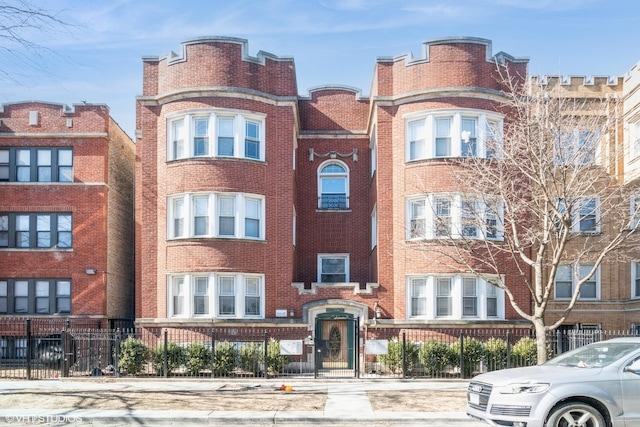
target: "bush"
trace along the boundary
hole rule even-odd
[[[270,338],[268,342],[267,351],[267,370],[268,374],[272,375],[276,375],[282,371],[286,365],[290,362],[290,358],[288,355],[284,355],[280,354],[280,345],[279,341],[275,340],[274,338]]]
[[[463,349],[462,353],[464,366],[462,373],[465,378],[471,377],[471,375],[478,366],[484,355],[484,351],[483,344],[478,340],[472,337],[466,337],[463,342]],[[453,366],[460,366],[460,350],[461,344],[459,339],[452,345],[452,349],[456,356],[453,362]]]
[[[136,375],[141,372],[149,356],[149,351],[147,346],[139,339],[130,336],[120,344],[120,351],[118,357],[118,367],[124,370],[125,373],[132,375]]]
[[[437,340],[429,340],[422,344],[419,351],[419,360],[425,371],[427,373],[433,376],[443,372],[448,365],[452,365],[456,355],[448,344]]]
[[[259,374],[260,368],[260,362],[264,359],[262,346],[258,343],[246,343],[239,349],[238,354],[239,362],[240,366],[244,371],[253,373],[255,375]]]
[[[529,337],[523,337],[512,346],[511,353],[512,361],[514,366],[532,366],[537,364],[537,348],[536,339]]]
[[[402,355],[403,347],[403,342],[396,338],[389,341],[387,354],[378,355],[378,361],[390,370],[393,374],[402,373],[403,371],[403,359]],[[419,346],[415,343],[411,342],[406,342],[405,356],[406,360],[406,366],[407,372],[412,372],[418,361]]]
[[[237,352],[233,344],[225,341],[215,345],[215,350],[213,355],[214,373],[215,376],[224,376],[229,374],[235,367]]]
[[[184,364],[185,360],[185,349],[173,342],[167,342],[167,375]],[[161,343],[152,350],[152,366],[158,376],[164,375],[164,343]]]
[[[505,340],[493,337],[486,341],[484,344],[485,359],[489,370],[497,370],[507,368],[507,352],[508,346]]]
[[[211,350],[203,344],[194,341],[187,346],[185,354],[185,366],[187,375],[197,375],[204,369],[210,368],[212,355]]]

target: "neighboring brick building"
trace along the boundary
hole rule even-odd
[[[0,109],[0,316],[4,318],[19,317],[41,317],[83,319],[87,325],[108,326],[110,320],[133,318],[133,267],[134,245],[133,209],[135,146],[133,142],[110,116],[107,105],[66,105],[41,102],[16,102],[2,105]]]
[[[305,328],[321,340],[329,339],[328,327],[346,333],[338,321],[357,318],[362,326],[398,331],[402,328],[466,327],[528,328],[493,282],[499,279],[509,283],[521,308],[531,306],[527,287],[511,286],[521,279],[507,256],[500,274],[477,276],[461,273],[463,264],[449,268],[431,261],[445,253],[447,246],[438,242],[440,226],[460,228],[464,221],[464,188],[457,188],[452,158],[491,156],[491,135],[499,134],[508,118],[503,111],[504,88],[496,65],[507,67],[524,85],[528,61],[504,53],[492,54],[489,40],[463,37],[425,41],[422,56],[383,57],[376,60],[370,98],[362,97],[358,89],[338,85],[312,88],[307,96],[297,96],[294,59],[262,53],[249,57],[247,40],[219,37],[187,40],[179,53],[143,58],[143,94],[137,98],[136,281],[136,320],[144,327],[191,327],[215,324],[269,327],[284,323]],[[619,311],[610,327],[622,327],[630,294],[611,292],[607,304]],[[499,223],[485,206],[485,229],[464,229],[476,236],[500,239]],[[618,97],[623,89],[618,81],[609,83],[598,80],[596,85],[583,84],[584,92]],[[590,306],[581,305],[573,321],[581,323]],[[623,165],[614,158],[610,170],[622,177]],[[567,96],[582,92],[577,86]],[[618,281],[617,273],[605,275]]]

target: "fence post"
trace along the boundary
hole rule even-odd
[[[264,372],[263,374],[264,378],[268,378],[268,361],[269,363],[268,356],[268,334],[266,330],[265,330],[263,335],[264,349]]]
[[[466,376],[464,370],[465,366],[464,365],[464,336],[463,332],[460,332],[459,336],[460,348],[459,361],[460,359],[460,378],[464,379]]]
[[[511,335],[510,331],[507,331],[506,336],[506,367],[507,369],[511,367]]]
[[[164,338],[163,359],[163,373],[165,378],[169,377],[168,376],[168,333],[166,329],[164,331]]]
[[[211,377],[215,379],[215,353],[216,333],[212,329],[211,334]]]
[[[60,377],[64,378],[68,376],[67,360],[67,356],[69,351],[67,344],[67,333],[66,329],[61,330],[61,335],[62,357],[60,367],[61,372],[60,373]]]
[[[115,340],[114,361],[114,369],[115,377],[118,378],[119,376],[119,356],[120,350],[121,336],[121,332],[119,328],[116,329]]]
[[[407,364],[406,355],[407,357],[406,346],[406,333],[407,332],[403,331],[402,336],[402,375],[403,379],[406,378]]]
[[[354,351],[355,357],[355,362],[356,378],[360,378],[360,317],[358,316],[356,320],[354,325],[355,347]]]
[[[25,354],[26,360],[26,379],[31,381],[31,356],[32,346],[31,339],[32,341],[31,332],[31,319],[27,317],[26,322],[26,356]]]

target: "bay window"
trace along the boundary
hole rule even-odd
[[[502,136],[503,119],[501,115],[488,111],[487,110],[439,110],[415,113],[405,116],[406,125],[405,129],[406,137],[406,161],[453,157],[494,157],[499,150]]]
[[[503,207],[500,201],[456,193],[432,194],[413,196],[407,198],[407,240],[450,238],[467,238],[495,240],[503,240]]]
[[[223,193],[200,193],[196,194],[189,194],[173,195],[168,198],[168,219],[167,223],[169,239],[190,238],[240,238],[264,240],[265,232],[265,215],[264,196],[241,193],[237,194]]]
[[[265,116],[260,114],[221,110],[193,110],[177,116],[176,115],[168,117],[167,134],[167,161],[195,157],[206,157],[210,158],[225,157],[242,158],[263,161],[265,160],[265,133],[264,128]],[[187,145],[185,141],[191,141]]]
[[[424,319],[493,319],[505,319],[505,298],[504,291],[500,289],[491,281],[472,275],[450,274],[452,275],[415,275],[407,276],[407,318]]]
[[[173,275],[168,278],[167,294],[168,308],[168,317],[187,318],[264,318],[264,276],[259,274],[209,272],[211,273],[201,273]]]

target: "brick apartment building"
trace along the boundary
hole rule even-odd
[[[424,57],[379,58],[376,64],[370,98],[363,98],[356,89],[339,86],[313,88],[307,97],[298,97],[294,61],[261,52],[255,57],[248,56],[246,40],[227,38],[203,38],[184,42],[182,53],[143,58],[143,94],[137,98],[138,155],[136,191],[137,238],[136,271],[136,321],[143,326],[198,326],[214,322],[234,324],[296,324],[313,332],[318,318],[348,318],[395,328],[431,325],[489,324],[522,325],[499,290],[479,278],[430,269],[423,253],[409,250],[412,240],[430,236],[408,234],[407,225],[421,219],[410,214],[427,211],[425,204],[438,203],[438,193],[458,194],[449,177],[453,172],[444,157],[461,156],[460,145],[451,142],[435,151],[428,145],[413,147],[417,136],[449,131],[449,142],[460,138],[461,131],[478,129],[476,154],[486,156],[484,129],[501,125],[504,117],[496,111],[502,95],[494,61],[507,62],[519,73],[526,76],[527,61],[501,53],[493,57],[489,40],[469,38],[445,39],[425,43]],[[474,307],[463,313],[462,298],[475,298]],[[462,295],[463,281],[474,288],[474,296]],[[505,259],[504,280],[514,280]],[[517,296],[526,305],[528,293]]]
[[[508,119],[500,108],[505,96],[495,64],[507,65],[514,75],[526,76],[528,60],[503,53],[493,54],[489,40],[463,37],[425,41],[422,56],[379,57],[375,64],[370,97],[362,97],[358,89],[342,86],[313,87],[307,96],[298,96],[294,60],[262,52],[250,57],[246,40],[222,37],[187,40],[179,53],[143,58],[143,94],[137,97],[136,234],[136,319],[139,326],[159,328],[234,325],[269,327],[282,324],[295,325],[324,340],[330,327],[346,334],[342,320],[358,320],[361,325],[397,331],[403,328],[463,327],[529,328],[491,280],[518,281],[518,274],[505,256],[501,273],[483,278],[430,262],[445,250],[432,224],[444,217],[454,225],[464,221],[458,202],[465,190],[456,186],[455,169],[447,159],[469,156],[489,157],[489,139]],[[598,300],[581,302],[566,326],[628,329],[637,323],[640,271],[634,262],[604,264],[597,278]],[[572,79],[564,83],[567,97],[594,95],[633,99],[639,81],[637,69],[628,79]],[[616,134],[609,137],[612,153],[628,152],[629,134],[640,136],[639,100],[634,97]],[[621,180],[628,168],[640,169],[616,153],[608,166]],[[525,288],[514,291],[520,306],[529,307],[530,294]],[[426,239],[438,247],[416,251],[415,246]],[[550,307],[550,317],[560,313],[562,303]]]
[[[133,142],[110,116],[107,105],[66,105],[41,102],[15,102],[0,106],[0,317],[4,320],[13,318],[68,319],[92,326],[107,327],[110,320],[133,318],[133,255],[133,208],[135,148]],[[10,343],[1,342],[3,354],[12,351]]]

